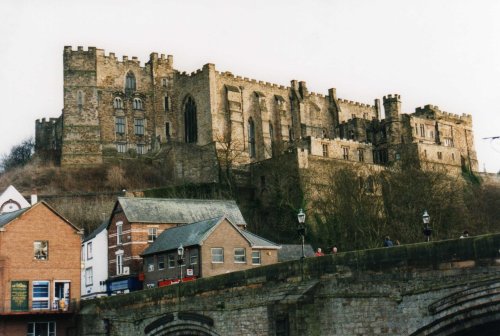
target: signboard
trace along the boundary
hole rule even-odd
[[[121,281],[112,282],[110,285],[110,290],[113,291],[128,289],[128,280],[119,280]]]
[[[193,269],[192,268],[188,268],[187,271],[187,276],[193,276]]]
[[[28,311],[28,293],[29,281],[11,281],[11,311]]]

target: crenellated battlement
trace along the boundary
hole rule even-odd
[[[48,120],[45,118],[41,118],[43,119],[36,119],[36,123],[40,125],[45,124],[55,124],[61,118],[49,118]]]
[[[290,89],[290,88],[283,85],[262,81],[257,80],[246,77],[238,76],[233,75],[232,73],[228,71],[222,72],[216,71],[216,74],[221,77],[224,77],[233,79],[251,84],[256,84],[272,89],[276,89],[285,90]]]
[[[400,102],[401,100],[401,96],[398,94],[388,94],[388,95],[383,97],[383,103],[396,102]]]
[[[338,97],[338,102],[343,104],[347,104],[349,105],[362,107],[369,108],[374,108],[375,106],[373,105],[362,103],[350,100],[339,98]]]
[[[417,107],[415,110],[415,115],[419,116],[420,115],[427,115],[431,114],[435,116],[437,118],[449,119],[457,121],[470,122],[472,122],[472,115],[463,113],[465,114],[460,115],[443,111],[440,110],[438,106],[429,104],[428,104],[423,107]]]

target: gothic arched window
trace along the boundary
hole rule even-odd
[[[255,127],[253,119],[250,117],[248,121],[248,133],[249,151],[250,157],[253,158],[256,156],[255,141]]]
[[[133,109],[140,110],[144,109],[143,108],[142,100],[139,98],[134,98],[133,103]]]
[[[123,109],[123,102],[121,98],[119,97],[115,97],[113,103],[113,107],[116,109]]]
[[[134,75],[131,71],[127,73],[126,78],[125,86],[125,90],[129,92],[132,92],[136,90],[136,80]]]
[[[184,110],[185,132],[185,143],[197,143],[197,115],[196,106],[195,102],[193,98],[189,96],[185,101],[184,106]]]

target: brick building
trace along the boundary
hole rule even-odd
[[[0,336],[19,335],[68,335],[73,329],[73,314],[78,306],[80,295],[80,244],[82,231],[61,216],[44,201],[29,207],[0,215]]]
[[[305,82],[294,80],[287,87],[237,76],[229,72],[218,72],[213,64],[207,64],[201,69],[189,74],[174,69],[173,57],[153,53],[143,67],[136,57],[118,60],[113,53],[105,54],[104,50],[91,47],[87,49],[64,47],[64,114],[58,119],[36,121],[36,150],[43,156],[61,157],[62,166],[95,165],[120,157],[133,157],[154,152],[155,158],[164,162],[164,170],[173,180],[187,182],[213,182],[219,179],[218,168],[230,164],[233,169],[249,170],[250,164],[267,160],[290,148],[300,148],[310,156],[317,156],[382,167],[396,163],[404,153],[411,153],[422,168],[440,166],[455,174],[463,168],[478,171],[478,164],[474,146],[471,115],[452,115],[431,104],[417,109],[412,113],[403,113],[400,95],[389,95],[383,98],[384,118],[380,99],[375,99],[373,105],[337,98],[336,89],[329,89],[326,95],[309,92]]]
[[[245,230],[240,229],[224,216],[176,227],[165,230],[142,254],[144,261],[143,269],[144,273],[144,283],[148,288],[152,288],[170,283],[179,279],[192,279],[212,276],[225,273],[249,269],[255,267],[272,264],[278,262],[278,252],[280,246]]]
[[[220,216],[226,216],[235,225],[242,228],[246,227],[246,223],[238,207],[234,201],[220,200],[170,199],[135,198],[119,197],[114,207],[107,229],[108,233],[108,293],[122,293],[142,289],[143,262],[141,255],[147,247],[151,245],[164,230],[182,225]]]

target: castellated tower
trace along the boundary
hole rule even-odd
[[[164,55],[151,54],[149,62],[142,68],[136,56],[130,59],[126,56],[119,62],[113,52],[106,56],[103,50],[90,47],[86,50],[79,46],[76,51],[69,47],[64,47],[64,99],[61,165],[66,166],[96,165],[102,163],[104,159],[122,155],[133,156],[143,154],[155,148],[159,148],[160,143],[165,141],[169,134],[166,130],[166,111],[170,111],[175,101],[172,96],[173,59],[170,55],[167,59]]]
[[[388,158],[389,162],[394,162],[395,160],[399,160],[399,148],[402,142],[403,128],[401,117],[401,100],[400,95],[396,94],[392,95],[390,94],[383,97],[383,102],[385,114],[386,125],[385,132],[387,142],[388,154]]]
[[[63,134],[61,162],[62,165],[74,164],[97,164],[102,162],[101,151],[101,140],[98,114],[97,110],[98,104],[97,81],[97,68],[96,64],[97,54],[97,49],[89,46],[88,51],[84,51],[80,46],[77,51],[72,51],[71,47],[65,47],[63,56],[64,62],[64,98],[63,121]]]

